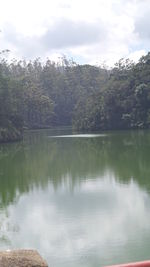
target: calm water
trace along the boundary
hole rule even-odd
[[[36,248],[52,267],[96,267],[111,264],[150,259],[149,249],[150,245],[150,131],[130,132],[117,132],[102,134],[73,135],[67,130],[48,131],[44,130],[26,134],[23,142],[19,143],[0,145],[0,249],[25,248]]]

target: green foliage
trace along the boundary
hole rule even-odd
[[[57,64],[49,60],[42,64],[39,59],[30,62],[14,60],[10,63],[1,58],[0,63],[0,141],[15,140],[22,138],[23,128],[31,129],[36,128],[44,128],[56,125],[73,125],[74,129],[85,130],[102,130],[140,128],[148,128],[150,125],[150,53],[141,59],[136,65],[128,60],[121,59],[111,71],[104,68],[87,65],[78,65],[74,62],[63,57]]]
[[[150,58],[150,52],[146,57],[142,57],[138,64],[134,64],[128,60],[121,59],[111,71],[109,77],[103,85],[99,87],[98,92],[96,92],[90,97],[85,97],[82,102],[78,101],[75,111],[73,119],[73,124],[76,129],[90,130],[119,129],[144,128],[149,128],[150,124]]]

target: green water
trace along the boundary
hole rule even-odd
[[[95,267],[118,263],[150,259],[149,249],[150,245],[150,131],[130,132],[118,132],[98,134],[90,134],[72,135],[70,129],[60,130],[43,130],[25,134],[24,142],[0,145],[0,249],[29,248],[37,249],[52,267]]]

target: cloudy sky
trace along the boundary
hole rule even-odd
[[[150,0],[54,0],[2,0],[0,11],[0,50],[6,49],[10,49],[9,57],[16,57],[20,59],[33,59],[39,57],[43,59],[49,57],[54,60],[65,54],[68,58],[72,58],[79,63],[102,64],[104,61],[107,65],[111,65],[123,57],[129,57],[136,60],[150,50]]]

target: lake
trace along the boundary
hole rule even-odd
[[[150,245],[150,131],[126,131],[89,134],[73,134],[69,128],[62,129],[34,131],[25,133],[24,140],[17,143],[0,145],[0,249],[28,248],[37,249],[42,256],[47,260],[49,266],[58,267],[98,267],[113,264],[150,259],[149,249]]]

